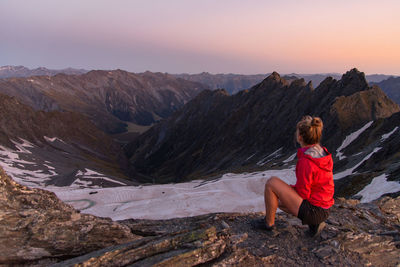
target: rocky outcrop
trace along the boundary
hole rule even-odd
[[[150,125],[168,116],[207,87],[201,84],[180,79],[167,74],[146,72],[139,74],[135,74],[120,70],[113,71],[93,71],[80,75],[68,75],[60,73],[54,76],[38,76],[26,78],[12,78],[0,80],[0,92],[17,98],[24,103],[29,105],[35,109],[48,111],[57,110],[78,112],[86,116],[101,129],[108,133],[119,133],[127,130],[127,123],[132,123],[140,125]]]
[[[157,125],[125,147],[132,167],[131,175],[148,182],[174,182],[193,179],[223,171],[238,171],[245,167],[253,168],[276,160],[281,162],[295,152],[295,143],[293,137],[297,121],[304,115],[317,115],[323,119],[325,126],[323,143],[333,153],[347,135],[363,126],[367,122],[388,116],[400,110],[399,106],[391,100],[377,87],[369,87],[364,74],[355,69],[345,73],[340,81],[328,77],[315,89],[302,78],[290,83],[275,72],[260,83],[252,88],[230,96],[223,90],[205,91],[178,111],[173,116]]]
[[[354,127],[354,125],[359,125],[371,119],[384,118],[388,117],[399,110],[398,105],[392,101],[390,101],[383,91],[379,87],[375,86],[371,88],[371,89],[355,93],[349,96],[341,96],[337,98],[331,107],[330,111],[336,118],[341,129],[345,131]]]
[[[395,266],[400,263],[399,253],[400,245],[400,197],[396,198],[385,197],[372,203],[361,204],[356,200],[337,199],[325,228],[319,237],[313,239],[307,236],[307,226],[301,225],[300,220],[284,213],[278,213],[276,221],[277,231],[269,232],[252,228],[250,221],[262,218],[262,213],[250,213],[246,214],[230,213],[209,214],[193,217],[164,220],[138,220],[132,219],[116,222],[107,219],[79,213],[60,201],[53,193],[38,189],[32,189],[16,184],[0,169],[0,264],[8,265],[73,266],[192,266],[203,264],[210,266],[324,266],[329,265],[352,266],[366,265],[379,266]]]
[[[106,218],[98,218],[94,216],[77,212],[72,207],[61,202],[53,193],[39,189],[33,189],[17,184],[0,169],[0,264],[12,265],[17,264],[32,265],[36,264],[45,265],[58,261],[87,253],[102,248],[127,242],[138,239],[138,235],[133,234],[127,226],[114,222]]]

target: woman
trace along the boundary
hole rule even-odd
[[[329,209],[334,203],[333,197],[334,191],[333,172],[333,163],[331,154],[324,148],[319,145],[322,135],[323,124],[321,119],[317,117],[305,116],[298,122],[296,132],[296,138],[301,147],[298,150],[297,155],[298,159],[296,167],[296,176],[297,180],[295,185],[289,185],[277,177],[272,177],[267,180],[265,187],[264,195],[266,214],[265,219],[256,223],[256,227],[271,231],[275,228],[275,214],[278,206],[282,210],[295,216],[302,220],[302,224],[309,224],[309,234],[314,237],[318,235],[325,225],[324,221],[329,217]]]

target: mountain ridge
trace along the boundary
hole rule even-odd
[[[321,116],[325,124],[324,144],[333,151],[348,133],[359,128],[368,121],[400,111],[399,106],[389,99],[376,87],[369,87],[364,74],[355,68],[342,76],[341,80],[337,81],[329,77],[316,88],[300,79],[289,84],[275,72],[252,88],[230,96],[223,90],[203,92],[168,119],[155,126],[125,147],[132,167],[132,175],[151,175],[151,180],[170,181],[168,177],[175,177],[173,181],[183,181],[189,176],[194,178],[220,170],[231,170],[230,167],[238,168],[244,164],[265,164],[267,156],[276,152],[282,156],[294,150],[293,132],[297,121],[304,115],[308,114]],[[349,123],[348,116],[341,115],[342,110],[357,110],[357,106],[351,106],[352,98],[361,99],[359,106],[365,107],[365,111],[361,114],[353,112]]]
[[[195,74],[174,74],[175,76],[180,77],[185,79],[202,83],[208,85],[212,89],[225,88],[230,94],[234,94],[238,92],[249,88],[261,82],[265,77],[270,75],[272,73],[260,74],[247,74],[249,75],[241,74],[213,74],[206,72]],[[307,82],[305,83],[311,82],[316,86],[321,85],[319,84],[327,78],[331,77],[337,80],[341,79],[341,74],[336,73],[314,74],[307,74],[291,73],[289,74],[284,74],[283,76],[287,81],[291,81],[296,80],[302,78]],[[393,75],[375,74],[366,75],[367,82],[376,83],[383,81]]]
[[[59,73],[72,74],[82,74],[87,72],[87,70],[81,69],[67,68],[56,70],[52,69],[48,69],[44,67],[39,67],[34,69],[30,69],[26,67],[22,66],[14,66],[9,65],[5,66],[1,66],[0,69],[0,78],[20,77],[41,76],[53,76]]]

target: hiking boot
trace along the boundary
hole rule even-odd
[[[275,225],[269,226],[267,226],[267,225],[264,218],[260,219],[252,220],[251,223],[252,227],[259,230],[270,231],[272,231],[276,229]]]
[[[309,225],[309,229],[308,233],[310,237],[314,237],[313,238],[318,236],[324,228],[326,224],[324,223],[326,222],[321,222],[320,224],[316,225]]]

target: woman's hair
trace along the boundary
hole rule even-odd
[[[322,120],[318,117],[304,116],[297,124],[297,130],[303,141],[306,145],[310,145],[317,144],[320,142],[322,136],[323,124]]]

